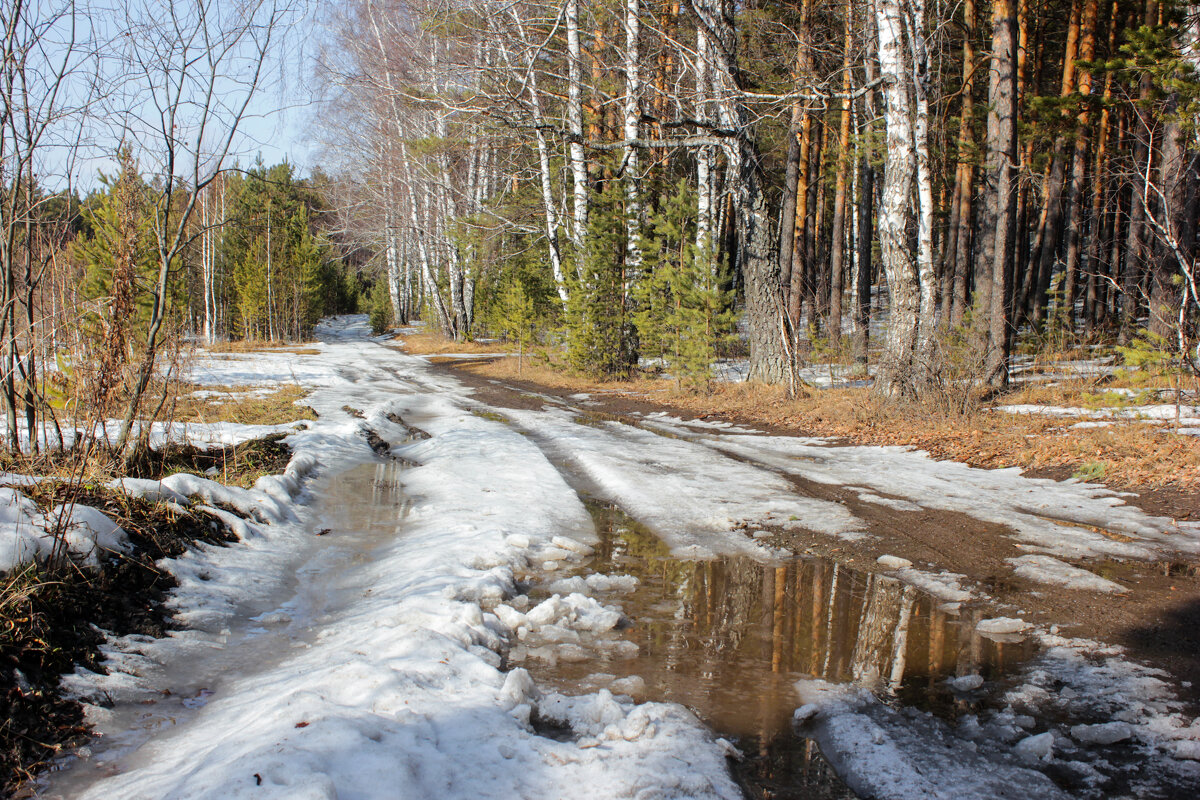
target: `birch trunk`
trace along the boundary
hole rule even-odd
[[[581,258],[584,251],[588,219],[589,187],[586,158],[583,146],[582,61],[579,33],[579,0],[567,0],[566,15],[568,54],[568,126],[571,137],[569,152],[573,182],[573,214],[574,223],[572,240],[577,253]],[[559,291],[564,303],[566,299]]]
[[[425,294],[438,316],[438,322],[444,334],[450,338],[454,337],[453,324],[442,297],[434,279],[429,250],[421,220],[416,184],[413,180],[412,170],[408,157],[406,145],[401,141],[400,156],[408,186],[410,219],[417,249],[421,273],[421,283]]]
[[[909,74],[905,64],[903,41],[904,15],[900,0],[876,0],[875,8],[879,64],[884,90],[887,152],[878,227],[882,263],[888,280],[891,317],[875,388],[878,393],[888,397],[915,397],[914,376],[914,359],[918,333],[919,291],[918,276],[910,254],[907,236],[912,211],[910,201],[916,156],[914,152],[914,126]]]
[[[912,57],[912,81],[915,102],[914,139],[917,169],[918,218],[918,259],[917,268],[920,291],[918,334],[913,366],[924,370],[930,369],[933,334],[936,317],[937,284],[934,263],[933,222],[935,214],[929,148],[928,58],[925,40],[924,0],[911,0],[907,7],[908,35]]]
[[[525,69],[526,90],[530,101],[530,108],[535,128],[535,136],[538,154],[539,182],[544,210],[544,219],[553,278],[564,312],[568,307],[569,293],[562,267],[561,250],[559,235],[560,224],[553,192],[549,147],[545,132],[545,123],[540,96],[538,92],[533,50],[527,39],[525,28],[516,11],[512,10],[512,16],[524,45],[530,49]],[[576,227],[579,213],[578,198],[576,194]],[[502,47],[502,52],[508,60],[507,49]],[[585,164],[584,187],[586,191],[586,168]],[[579,187],[578,178],[576,174],[576,192]],[[574,155],[571,163],[574,170]],[[579,237],[577,245],[583,241]],[[572,153],[576,145],[572,144]],[[582,115],[579,122],[582,126]]]
[[[712,169],[713,147],[705,145],[699,148],[696,153],[697,167],[697,222],[696,245],[697,249],[707,258],[713,251],[712,225],[713,221],[713,200]],[[695,61],[696,83],[696,95],[695,108],[697,120],[707,124],[709,120],[708,78],[709,65],[708,38],[703,26],[698,26],[696,36],[696,57]]]
[[[623,132],[626,143],[623,166],[626,200],[625,215],[627,239],[626,243],[625,286],[626,300],[628,304],[631,287],[639,280],[643,257],[641,244],[640,163],[638,150],[634,143],[639,138],[641,111],[641,87],[639,49],[640,22],[639,18],[640,0],[626,0],[624,22],[626,40],[624,58],[625,80],[625,96],[623,110]]]
[[[398,324],[406,324],[401,298],[400,271],[399,256],[394,225],[390,203],[389,207],[385,209],[385,230],[386,276],[394,320]]]

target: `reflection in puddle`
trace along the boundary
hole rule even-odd
[[[402,473],[410,465],[402,461],[389,461],[380,463],[366,463],[334,476],[320,489],[321,505],[325,508],[338,510],[327,518],[334,524],[329,532],[363,535],[369,540],[373,533],[394,534],[398,523],[408,514],[412,507],[412,499],[404,495],[401,480]]]
[[[708,561],[680,561],[654,536],[616,508],[591,505],[601,542],[581,573],[628,574],[640,579],[636,591],[602,598],[610,605],[619,605],[632,624],[620,636],[639,645],[636,658],[622,659],[610,648],[589,659],[529,660],[524,664],[539,682],[569,694],[611,685],[612,680],[637,675],[646,683],[639,699],[676,701],[692,709],[719,734],[732,738],[749,757],[738,771],[752,797],[854,797],[834,775],[813,743],[793,735],[790,720],[798,702],[792,684],[805,676],[858,684],[897,701],[948,716],[971,711],[982,698],[978,692],[951,690],[946,678],[976,674],[987,680],[1013,669],[1033,655],[1029,641],[1002,643],[983,638],[974,631],[979,612],[946,613],[937,599],[886,576],[856,572],[832,562],[804,558],[779,566],[765,565],[740,556]],[[975,687],[979,681],[959,681],[958,687]]]

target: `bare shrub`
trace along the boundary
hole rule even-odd
[[[920,405],[937,412],[959,416],[969,416],[977,412],[988,391],[987,349],[968,321],[958,326],[939,325],[932,338],[931,347],[923,365],[923,375],[919,376],[922,384],[917,394]]]

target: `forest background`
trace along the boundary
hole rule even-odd
[[[1007,383],[1014,355],[1112,352],[1132,365],[1157,364],[1184,380],[1197,372],[1197,8],[1152,0],[1003,0],[756,3],[701,0],[535,3],[351,0],[306,6],[260,0],[234,8],[149,1],[118,6],[6,3],[3,225],[3,398],[10,451],[61,442],[66,409],[87,407],[92,421],[123,417],[116,450],[129,451],[133,419],[154,396],[159,377],[186,341],[304,340],[322,315],[365,309],[379,331],[419,318],[454,341],[499,336],[575,372],[606,379],[659,368],[694,390],[707,391],[718,359],[749,359],[749,378],[803,395],[809,363],[840,361],[873,371],[877,398],[937,402],[960,412]],[[322,165],[301,178],[290,164],[241,163],[233,143],[278,48],[313,18],[321,25],[310,77],[323,99],[312,115]],[[77,168],[106,149],[114,171],[81,197]],[[116,119],[119,138],[95,134],[102,121]]]

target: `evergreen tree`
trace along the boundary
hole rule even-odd
[[[664,362],[678,384],[697,389],[706,388],[712,376],[711,368],[721,344],[731,338],[733,329],[732,292],[722,289],[724,277],[713,261],[706,238],[697,243],[695,234],[696,196],[688,181],[682,179],[651,222],[652,237],[644,243],[645,265],[649,277],[635,289],[639,309],[633,314],[644,355],[654,354]]]
[[[104,189],[85,200],[84,213],[88,232],[77,241],[76,252],[84,267],[83,294],[89,299],[98,301],[108,335],[124,340],[130,330],[149,317],[150,300],[137,286],[152,281],[157,268],[153,229],[153,209],[149,189],[139,174],[130,149],[125,146],[118,154],[119,171],[115,177],[101,175]]]
[[[518,280],[510,283],[502,290],[497,306],[495,326],[498,332],[508,341],[515,341],[518,345],[518,375],[521,371],[523,359],[533,339],[537,321],[534,299],[526,289],[524,284]]]
[[[594,377],[623,378],[629,376],[630,366],[623,284],[626,243],[622,198],[623,188],[619,182],[611,181],[606,185],[589,214],[588,231],[579,277],[571,288],[567,310],[567,331],[568,359],[574,369]]]

